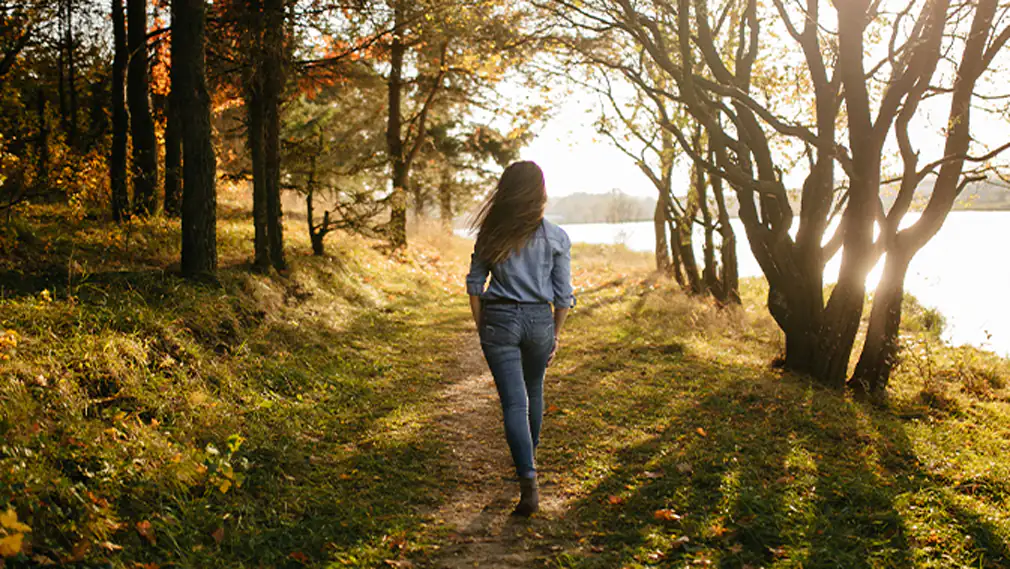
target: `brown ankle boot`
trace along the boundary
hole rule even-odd
[[[539,497],[537,480],[535,476],[531,478],[520,477],[520,482],[521,498],[512,515],[517,516],[528,517],[539,510]]]

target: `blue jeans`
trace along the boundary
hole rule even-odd
[[[533,478],[536,474],[534,459],[543,417],[543,381],[547,365],[554,343],[554,325],[552,308],[547,304],[484,304],[480,334],[482,348],[495,382],[502,407],[506,437],[518,477]]]

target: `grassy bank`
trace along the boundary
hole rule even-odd
[[[390,542],[407,546],[406,531],[417,533],[420,516],[439,494],[432,482],[449,466],[435,434],[416,428],[432,412],[427,406],[451,362],[429,347],[447,344],[466,315],[462,305],[442,310],[457,296],[438,253],[424,247],[393,261],[373,250],[370,243],[348,237],[332,241],[330,258],[313,258],[294,252],[291,273],[285,277],[252,275],[242,263],[248,258],[249,228],[239,211],[224,216],[221,229],[224,268],[218,286],[192,285],[167,272],[176,256],[176,224],[159,221],[118,229],[86,220],[70,221],[57,211],[40,210],[19,225],[1,277],[0,326],[6,331],[0,373],[0,512],[11,507],[32,531],[23,533],[24,554],[7,558],[7,563],[88,562],[127,566],[134,562],[185,567],[295,566],[343,559],[366,567],[391,556]]]
[[[450,237],[422,236],[409,254],[390,260],[365,240],[343,236],[333,239],[328,258],[311,258],[297,227],[289,228],[292,268],[287,276],[251,274],[246,267],[252,236],[243,211],[224,211],[220,228],[223,265],[219,286],[193,285],[174,276],[177,225],[159,221],[117,228],[43,207],[5,231],[0,279],[0,537],[8,568],[53,563],[122,567],[442,567],[441,550],[457,531],[433,515],[457,490],[459,459],[447,448],[440,393],[459,379],[459,349],[473,339],[461,283],[467,246]],[[563,505],[516,529],[515,547],[535,553],[537,567],[1006,567],[1010,558],[1010,396],[1007,363],[975,350],[944,347],[935,340],[935,315],[915,307],[906,322],[905,349],[886,410],[872,407],[769,367],[782,342],[763,306],[761,283],[747,282],[744,308],[728,311],[684,296],[671,284],[648,276],[649,257],[614,248],[579,246],[573,254],[580,300],[547,383],[547,416],[540,454],[545,494]]]

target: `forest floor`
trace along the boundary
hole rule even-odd
[[[254,275],[246,266],[251,238],[245,211],[224,210],[219,231],[223,268],[217,285],[194,285],[174,276],[178,224],[158,220],[119,228],[39,206],[0,233],[0,566],[223,567],[641,568],[646,567],[1010,567],[1010,370],[1007,363],[978,350],[943,347],[926,330],[929,315],[913,305],[906,323],[906,349],[885,409],[865,404],[768,365],[781,350],[780,335],[762,307],[760,282],[745,283],[743,308],[725,309],[684,296],[674,284],[649,275],[649,258],[617,248],[576,246],[573,255],[579,299],[546,382],[546,418],[540,450],[542,511],[527,521],[508,516],[519,494],[501,428],[501,413],[460,286],[468,254],[465,241],[423,234],[408,253],[390,259],[359,238],[334,235],[326,258],[310,257],[304,240],[289,228],[291,270],[284,275]]]

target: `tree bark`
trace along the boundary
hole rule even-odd
[[[127,38],[130,58],[128,66],[127,91],[133,147],[133,162],[134,214],[145,216],[153,214],[157,206],[156,188],[158,179],[157,144],[154,122],[150,107],[149,94],[149,73],[147,55],[147,0],[128,0],[128,9],[127,13],[128,21]]]
[[[733,304],[740,304],[738,263],[736,251],[736,239],[725,202],[725,197],[721,177],[711,174],[710,178],[717,207],[717,220],[721,241],[720,245],[721,267],[721,283],[723,295],[723,302]]]
[[[698,185],[698,203],[702,216],[702,223],[704,232],[703,251],[704,266],[702,272],[704,285],[717,301],[724,302],[721,285],[719,279],[719,269],[716,258],[714,237],[715,225],[711,212],[708,206],[707,184]]]
[[[387,230],[390,246],[394,249],[406,248],[406,194],[409,183],[409,171],[403,143],[401,106],[402,92],[402,76],[404,57],[406,49],[402,38],[404,19],[403,0],[395,0],[394,11],[394,31],[390,51],[390,72],[388,82],[388,105],[387,144],[392,174],[392,191],[389,198],[390,208],[390,217]]]
[[[705,294],[705,288],[697,262],[693,245],[693,227],[698,208],[698,202],[700,189],[705,183],[703,171],[697,166],[691,168],[692,186],[686,207],[677,223],[680,256],[689,293],[696,295]]]
[[[178,92],[183,146],[182,245],[181,265],[183,274],[191,278],[214,279],[217,268],[216,227],[216,160],[212,137],[210,96],[207,89],[205,69],[205,24],[206,20],[204,0],[172,0],[172,18],[175,31],[172,35],[174,64],[177,70],[172,77],[172,92]]]
[[[172,217],[179,217],[181,213],[181,170],[182,148],[180,112],[177,94],[172,90],[168,97],[166,117],[166,125],[164,134],[165,146],[164,203],[165,214]],[[177,61],[177,56],[173,51],[172,58],[173,62]],[[176,67],[173,63],[172,76],[176,74]]]
[[[129,121],[125,100],[125,79],[128,56],[126,41],[126,33],[123,6],[123,0],[112,0],[112,14],[114,53],[112,72],[111,112],[112,116],[112,134],[111,153],[109,162],[110,170],[111,204],[113,219],[118,223],[129,216],[130,209],[127,179],[127,149]]]
[[[656,271],[660,273],[669,276],[671,272],[670,245],[667,235],[668,216],[669,207],[665,191],[659,193],[654,214],[655,250]]]
[[[67,59],[67,73],[69,96],[69,127],[68,136],[70,145],[75,148],[79,148],[80,142],[78,130],[78,99],[75,57],[75,44],[73,28],[73,0],[66,0],[66,16],[65,40]]]
[[[676,217],[671,214],[669,214],[668,225],[670,240],[671,264],[671,271],[676,281],[681,288],[687,287],[683,267],[683,263],[681,251],[680,240],[679,222]]]
[[[443,227],[447,230],[451,231],[454,217],[453,206],[453,199],[449,177],[448,175],[443,175],[443,179],[439,186],[440,221]]]
[[[863,349],[849,384],[861,394],[875,394],[881,392],[885,386],[896,361],[899,346],[898,339],[904,291],[904,280],[911,257],[894,250],[886,256],[884,272],[874,294],[870,320]]]
[[[264,162],[267,236],[270,250],[270,260],[273,267],[279,271],[287,268],[284,254],[281,197],[280,106],[284,81],[284,11],[283,0],[264,0],[264,54],[262,83],[263,91],[264,147]]]
[[[37,110],[39,123],[37,140],[35,190],[37,194],[46,191],[49,185],[49,173],[50,151],[49,143],[50,127],[48,120],[47,111],[48,105],[44,89],[39,88],[37,94]]]

